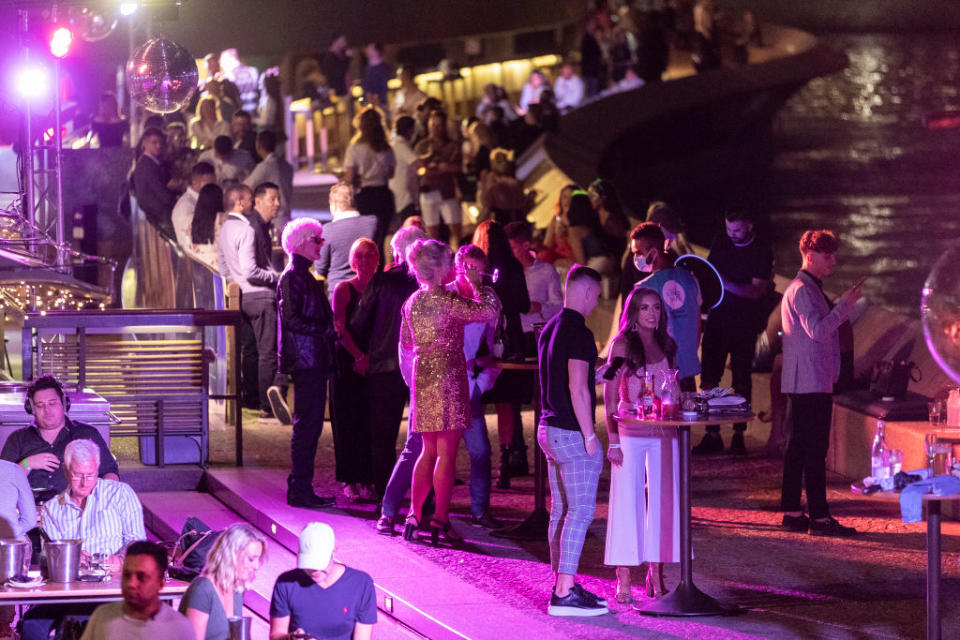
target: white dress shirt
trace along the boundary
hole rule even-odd
[[[393,145],[393,150],[396,164],[393,176],[389,182],[390,189],[393,194],[395,203],[395,210],[399,212],[409,205],[419,203],[419,182],[416,170],[417,157],[408,141],[400,136],[396,136]]]
[[[141,503],[133,489],[127,483],[100,478],[81,509],[69,496],[69,489],[50,500],[42,507],[43,528],[52,539],[82,539],[82,550],[92,553],[116,554],[124,549],[131,542],[146,539]]]
[[[530,301],[540,303],[541,309],[539,313],[531,313],[521,314],[523,333],[532,332],[534,323],[544,323],[560,312],[563,306],[563,298],[559,274],[553,266],[548,263],[536,259],[529,268],[525,268],[524,273]]]
[[[186,191],[180,196],[173,209],[172,214],[172,222],[178,243],[182,248],[186,249],[190,247],[192,243],[192,222],[199,194],[188,186]]]
[[[555,101],[558,109],[565,111],[579,106],[583,99],[584,95],[584,83],[580,77],[573,75],[568,79],[561,75],[556,80],[554,86]]]

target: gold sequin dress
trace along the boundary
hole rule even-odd
[[[409,428],[415,432],[436,432],[448,430],[466,430],[470,425],[470,407],[464,348],[464,326],[473,322],[492,322],[499,314],[499,303],[494,292],[488,287],[482,287],[479,293],[479,300],[464,298],[454,292],[441,289],[419,289],[403,305],[399,347],[413,354],[412,387]]]

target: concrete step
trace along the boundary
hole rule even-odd
[[[240,521],[248,520],[226,506],[212,495],[195,491],[181,492],[153,492],[140,495],[147,529],[161,540],[177,540],[188,516],[197,517],[213,529],[220,529]],[[269,634],[269,609],[273,586],[278,575],[296,566],[296,555],[292,550],[273,539],[269,543],[266,559],[261,567],[251,588],[246,591],[244,600],[245,614],[253,617],[253,638],[267,638]],[[375,634],[379,640],[417,640],[424,638],[381,610]],[[296,550],[296,538],[292,548]],[[263,531],[269,536],[268,530]]]
[[[538,618],[514,608],[493,596],[444,571],[435,563],[419,555],[399,537],[385,537],[377,534],[372,520],[357,517],[356,513],[337,508],[318,511],[290,508],[285,501],[287,471],[279,469],[232,468],[208,470],[206,480],[207,489],[225,504],[291,551],[296,550],[299,532],[311,521],[321,521],[330,524],[336,532],[336,556],[338,560],[370,574],[376,585],[378,607],[421,635],[436,640],[452,639],[501,640],[523,629],[524,635],[542,640],[565,637]],[[377,637],[381,637],[378,624]]]
[[[145,525],[163,540],[175,540],[179,537],[186,519],[191,516],[196,517],[215,530],[222,529],[244,519],[207,493],[194,492],[154,492],[140,495],[144,510]],[[296,556],[280,544],[271,543],[265,561],[259,570],[251,589],[246,590],[245,605],[261,619],[269,621],[269,606],[273,586],[278,575],[296,564]]]

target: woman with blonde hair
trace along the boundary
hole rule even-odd
[[[196,116],[190,123],[190,133],[196,143],[196,149],[212,149],[214,141],[218,136],[231,136],[230,124],[221,119],[216,98],[208,96],[201,99],[197,105]]]
[[[189,620],[194,629],[197,640],[230,640],[229,618],[242,616],[244,590],[252,583],[267,554],[267,542],[265,536],[248,523],[236,523],[226,528],[213,545],[207,556],[206,563],[201,575],[194,579],[182,598],[179,609]]]
[[[428,526],[433,542],[457,542],[461,538],[450,527],[449,508],[454,481],[457,449],[462,435],[471,424],[471,412],[464,349],[464,328],[468,323],[494,321],[499,315],[499,302],[490,287],[475,288],[471,281],[467,287],[469,295],[463,296],[444,287],[454,278],[451,249],[443,243],[431,239],[418,241],[408,250],[407,261],[420,286],[403,304],[400,337],[401,370],[411,390],[409,428],[423,437],[423,448],[415,466],[412,479],[410,512],[405,521],[404,538],[412,541],[420,527],[424,502],[432,487],[435,494],[435,513]]]
[[[619,331],[609,348],[608,363],[622,362],[609,381],[604,383],[604,403],[609,441],[607,456],[611,463],[611,480],[604,564],[616,566],[616,601],[622,604],[632,603],[630,567],[647,561],[646,593],[650,598],[664,595],[663,562],[679,562],[679,457],[676,430],[659,427],[654,421],[647,425],[630,425],[629,431],[615,419],[615,415],[630,412],[643,390],[645,373],[674,369],[677,346],[668,333],[666,308],[660,295],[653,289],[638,286],[628,296],[620,320]]]

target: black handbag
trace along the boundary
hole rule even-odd
[[[874,396],[882,398],[893,398],[898,399],[905,396],[910,381],[919,382],[922,378],[922,372],[914,361],[898,360],[900,361],[880,361],[874,364],[871,379],[870,391]]]
[[[198,518],[190,516],[185,523],[181,535],[175,544],[168,568],[168,573],[171,578],[189,582],[198,576],[205,565],[207,554],[222,532],[213,530]]]

